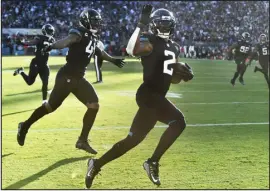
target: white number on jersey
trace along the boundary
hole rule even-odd
[[[245,53],[247,53],[249,51],[249,47],[241,46],[240,48],[240,52]]]
[[[89,53],[88,59],[90,57],[91,57],[95,49],[95,42],[91,40],[85,50],[88,54]]]
[[[169,69],[168,67],[170,64],[174,64],[176,61],[175,57],[175,53],[171,51],[167,50],[165,50],[165,56],[172,56],[172,58],[168,60],[165,60],[164,63],[163,73],[171,75],[173,74],[173,68]]]
[[[262,48],[262,54],[264,55],[268,55],[269,53],[268,54],[268,50],[265,46],[265,48]]]

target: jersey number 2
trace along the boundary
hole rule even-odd
[[[85,50],[88,54],[89,53],[88,59],[90,57],[91,57],[94,51],[94,42],[92,41],[91,40]]]
[[[164,63],[163,73],[171,75],[173,74],[173,68],[169,69],[169,65],[172,64],[174,64],[176,61],[175,57],[175,53],[171,51],[167,50],[166,49],[164,53],[166,57],[167,56],[172,56],[172,58],[168,60],[165,60]]]

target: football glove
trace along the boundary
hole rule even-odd
[[[186,82],[193,79],[194,75],[192,68],[186,63],[185,63],[182,68],[181,74],[184,81]]]
[[[115,59],[112,63],[119,67],[120,68],[121,68],[127,63],[125,63],[124,59]]]
[[[139,23],[145,25],[147,25],[149,23],[150,19],[150,15],[152,11],[152,7],[153,9],[152,5],[146,4],[148,5],[144,5],[142,11],[140,21]]]

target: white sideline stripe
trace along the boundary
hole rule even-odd
[[[212,124],[187,124],[188,127],[205,127],[222,126],[232,126],[232,125],[236,126],[240,126],[257,125],[269,125],[269,122],[247,122],[243,123],[230,123]],[[29,131],[34,132],[48,132],[65,131],[77,131],[82,129],[80,128],[54,128],[52,129],[41,129],[43,130],[32,129]],[[99,130],[116,129],[128,129],[131,127],[129,126],[114,126],[116,127],[110,126],[106,126],[104,127],[94,127],[93,130]],[[164,128],[168,127],[168,125],[156,125],[155,128]],[[14,133],[15,131],[17,134],[17,130],[2,130],[2,132],[10,132]]]
[[[269,104],[269,102],[207,102],[209,103],[205,102],[207,103],[193,102],[195,103],[180,103],[178,104],[190,105],[194,105],[192,104],[199,105],[212,105],[227,104]]]

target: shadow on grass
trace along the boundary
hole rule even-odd
[[[19,95],[30,94],[34,93],[41,92],[40,88],[39,90],[37,90],[25,92],[17,93],[4,95],[7,96],[15,96]]]
[[[6,154],[2,155],[2,158],[6,157],[15,153],[8,153],[10,154]]]
[[[25,110],[11,113],[3,114],[2,117],[6,116],[13,115],[26,112],[36,110],[34,109],[27,109],[29,110]]]
[[[43,170],[26,178],[8,186],[9,187],[3,188],[6,189],[19,189],[36,180],[45,175],[51,171],[55,169],[64,165],[82,160],[84,160],[90,158],[89,156],[83,156],[85,157],[81,157],[73,158],[63,159],[57,162]]]

